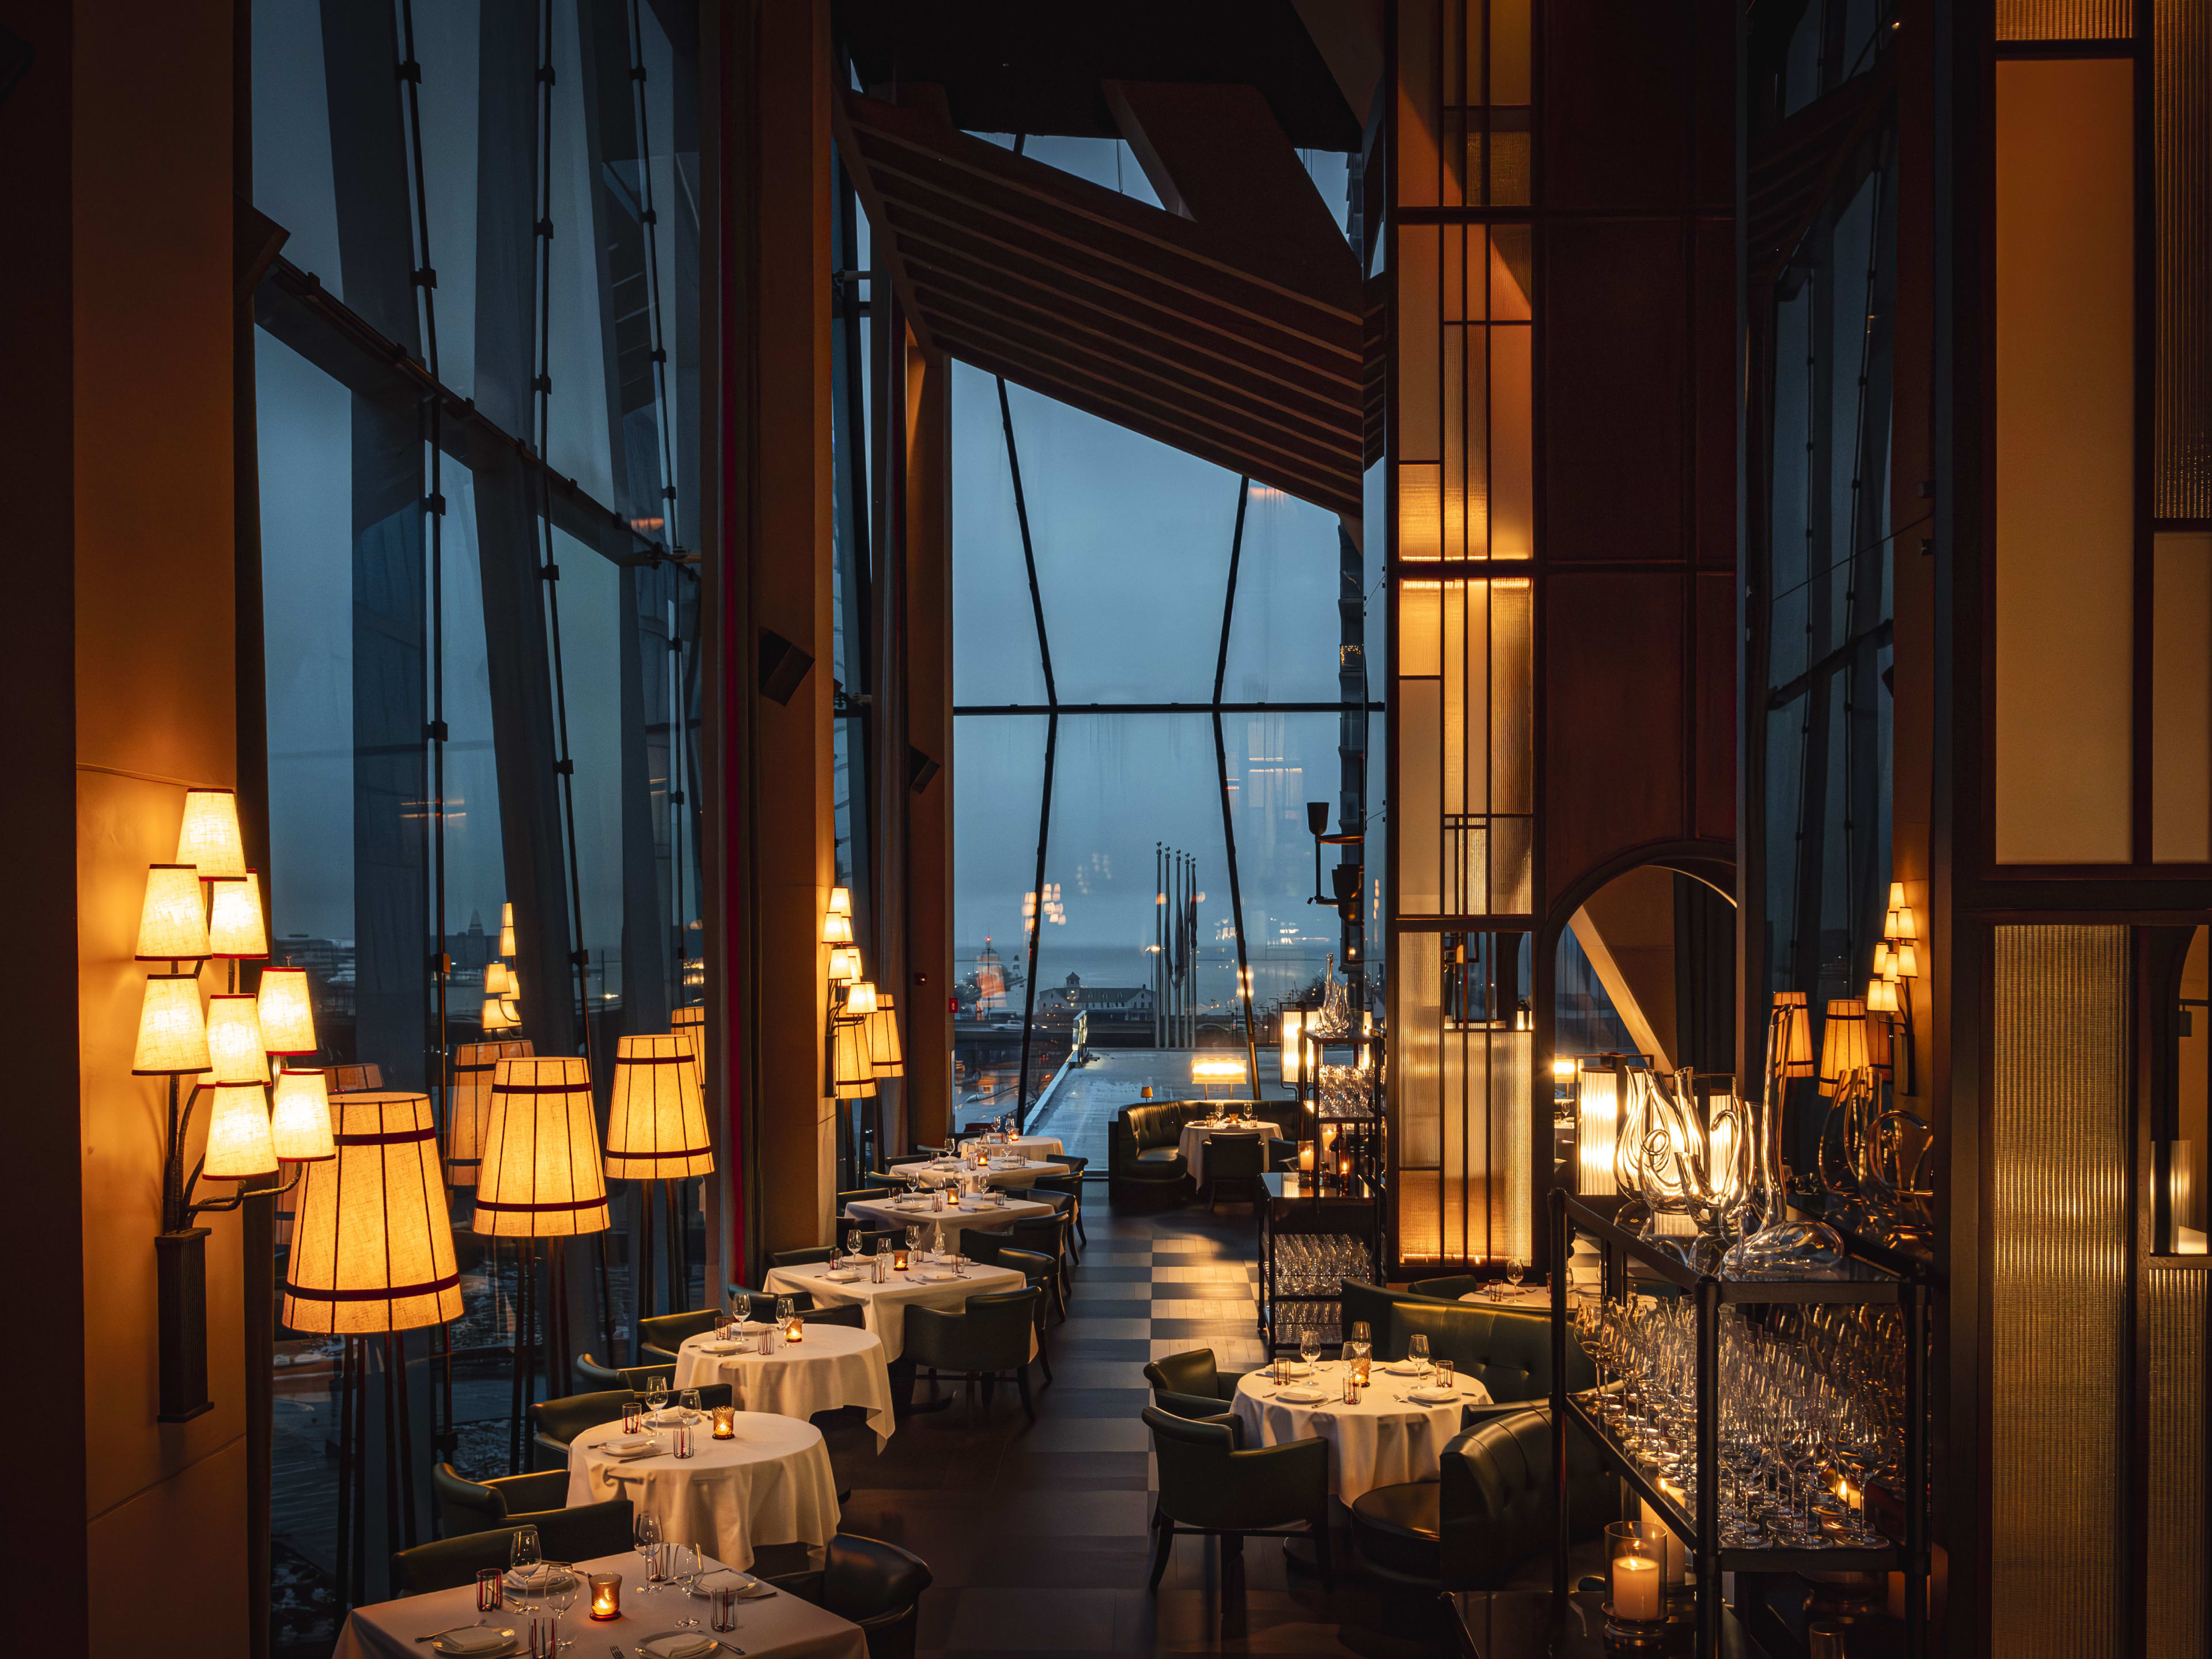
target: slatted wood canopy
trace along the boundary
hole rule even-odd
[[[1194,218],[1151,207],[960,131],[940,115],[846,91],[836,109],[836,140],[874,227],[873,260],[890,276],[919,339],[957,359],[1341,514],[1360,514],[1363,462],[1363,307],[1355,265],[1339,234],[1335,258],[1257,258],[1252,239],[1197,210]]]

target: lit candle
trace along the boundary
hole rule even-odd
[[[591,1592],[590,1617],[596,1620],[612,1620],[621,1618],[620,1591],[622,1578],[620,1574],[592,1574],[588,1576]]]
[[[1665,1523],[1658,1509],[1647,1503],[1641,1507],[1646,1535],[1663,1541],[1663,1571],[1665,1585],[1672,1589],[1686,1583],[1686,1552],[1682,1540]],[[1673,1482],[1662,1480],[1659,1483],[1662,1494],[1679,1509],[1687,1511],[1686,1496],[1681,1488]]]
[[[713,1437],[719,1440],[734,1439],[734,1419],[736,1410],[735,1406],[716,1406],[712,1408],[713,1420]]]
[[[1613,1558],[1611,1572],[1612,1612],[1613,1618],[1625,1621],[1651,1621],[1660,1618],[1662,1571],[1659,1563],[1644,1555],[1622,1554]]]
[[[785,1334],[785,1340],[787,1344],[798,1344],[803,1340],[804,1325],[802,1321],[794,1316],[787,1325]]]
[[[903,1246],[895,1249],[893,1253],[892,1267],[895,1271],[905,1272],[908,1268],[909,1264],[908,1251]]]

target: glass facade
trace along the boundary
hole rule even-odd
[[[656,7],[614,0],[556,0],[548,9],[458,3],[378,10],[258,6],[253,14],[254,206],[290,233],[257,305],[256,374],[270,751],[270,925],[275,960],[309,970],[324,1063],[345,1084],[425,1092],[449,1130],[455,1069],[489,1037],[589,1059],[603,1118],[618,1037],[665,1032],[705,995],[701,861],[699,584],[699,166],[695,41],[671,37]],[[516,1257],[470,1231],[472,1170],[447,1164],[467,1312],[417,1371],[441,1455],[475,1477],[508,1472]],[[326,1460],[335,1346],[278,1329],[276,1417],[280,1639],[307,1639],[334,1565],[336,1474]],[[636,1182],[616,1201],[614,1232],[578,1247],[571,1283],[579,1351],[626,1350],[636,1315],[696,1290],[643,1285]],[[697,1268],[696,1194],[672,1187]]]

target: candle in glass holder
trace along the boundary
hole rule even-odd
[[[908,1251],[902,1246],[894,1249],[892,1256],[892,1267],[894,1271],[905,1272],[909,1267]]]
[[[799,1344],[803,1339],[804,1325],[801,1320],[794,1316],[789,1322],[785,1332],[785,1340],[787,1344]]]
[[[733,1406],[716,1406],[712,1408],[713,1420],[713,1437],[719,1440],[734,1439],[734,1419],[737,1408]]]
[[[1605,1528],[1609,1564],[1610,1617],[1618,1623],[1638,1623],[1658,1620],[1663,1616],[1664,1559],[1662,1544],[1639,1522],[1619,1522]]]
[[[588,1576],[591,1593],[590,1616],[592,1620],[605,1621],[621,1618],[620,1595],[622,1578],[621,1574],[592,1574]]]

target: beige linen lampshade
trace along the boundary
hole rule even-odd
[[[506,997],[519,994],[519,987],[510,969],[503,962],[495,961],[486,965],[483,972],[483,987],[487,997]]]
[[[514,957],[518,952],[515,939],[514,906],[511,902],[503,903],[499,943],[499,954],[503,957]]]
[[[1785,991],[1776,994],[1773,1007],[1786,1017],[1778,1043],[1782,1077],[1788,1079],[1815,1076],[1806,994],[1801,991]],[[1775,1057],[1770,1056],[1771,1066]]]
[[[234,792],[228,789],[197,789],[187,791],[175,862],[194,864],[200,881],[242,876],[246,874]]]
[[[850,945],[854,940],[850,916],[832,913],[824,916],[822,929],[822,939],[823,943],[836,945]]]
[[[872,1045],[863,1020],[838,1020],[832,1028],[832,1083],[835,1097],[843,1099],[872,1097],[878,1092]]]
[[[1830,999],[1824,1029],[1819,1092],[1831,1096],[1850,1073],[1870,1066],[1866,1005],[1862,999]]]
[[[873,982],[860,979],[849,988],[844,1008],[845,1017],[859,1018],[873,1012],[877,1006],[878,994]]]
[[[258,873],[250,870],[240,878],[220,878],[210,884],[211,900],[209,930],[212,956],[235,960],[261,960],[270,953]]]
[[[148,976],[131,1067],[135,1075],[197,1074],[209,1070],[211,1061],[198,978],[195,974],[155,975]]]
[[[587,1061],[578,1056],[503,1059],[496,1063],[482,1161],[477,1172],[475,1231],[496,1237],[559,1237],[605,1231],[610,1224]]]
[[[611,1096],[605,1171],[609,1179],[659,1180],[684,1178],[712,1173],[715,1167],[696,1064],[687,1038],[672,1035],[623,1036],[618,1040]]]
[[[872,1067],[878,1079],[903,1076],[902,1052],[892,993],[878,992],[877,1011],[868,1017],[866,1024]]]
[[[685,1042],[693,1058],[695,1069],[703,1094],[705,1081],[705,1042],[704,1022],[705,1010],[702,1006],[694,1005],[676,1008],[672,1014],[672,1030],[674,1035]]]
[[[313,1025],[312,998],[306,969],[294,967],[268,967],[262,969],[257,999],[262,1042],[266,1054],[288,1056],[313,1055],[319,1047]]]
[[[849,984],[860,981],[863,971],[858,947],[844,945],[831,949],[828,976],[834,982]]]
[[[274,1173],[277,1168],[264,1086],[258,1084],[218,1084],[213,1090],[213,1107],[208,1127],[203,1173],[209,1178],[238,1180]]]
[[[203,959],[210,954],[203,895],[196,867],[186,864],[149,864],[135,954],[138,961]]]
[[[317,1068],[282,1071],[276,1080],[270,1114],[271,1134],[277,1158],[288,1162],[317,1162],[336,1156],[327,1073]]]
[[[520,1024],[519,1012],[513,1000],[493,994],[483,999],[480,1019],[481,1029],[486,1031],[512,1030]]]
[[[828,914],[849,917],[852,913],[850,889],[843,886],[836,886],[831,889],[827,910]]]
[[[270,1079],[258,1015],[256,997],[242,994],[219,994],[210,997],[206,1017],[207,1045],[210,1057],[211,1080],[216,1085],[264,1085]]]
[[[430,1103],[423,1093],[380,1092],[341,1097],[337,1103],[334,1158],[309,1165],[301,1186],[290,1249],[289,1277],[280,1316],[283,1324],[302,1333],[354,1334],[404,1330],[450,1322],[462,1315],[462,1299]]]
[[[455,1049],[451,1107],[447,1114],[446,1158],[447,1179],[454,1186],[476,1185],[489,1119],[494,1078],[499,1060],[532,1055],[532,1042],[523,1038],[460,1044]]]

